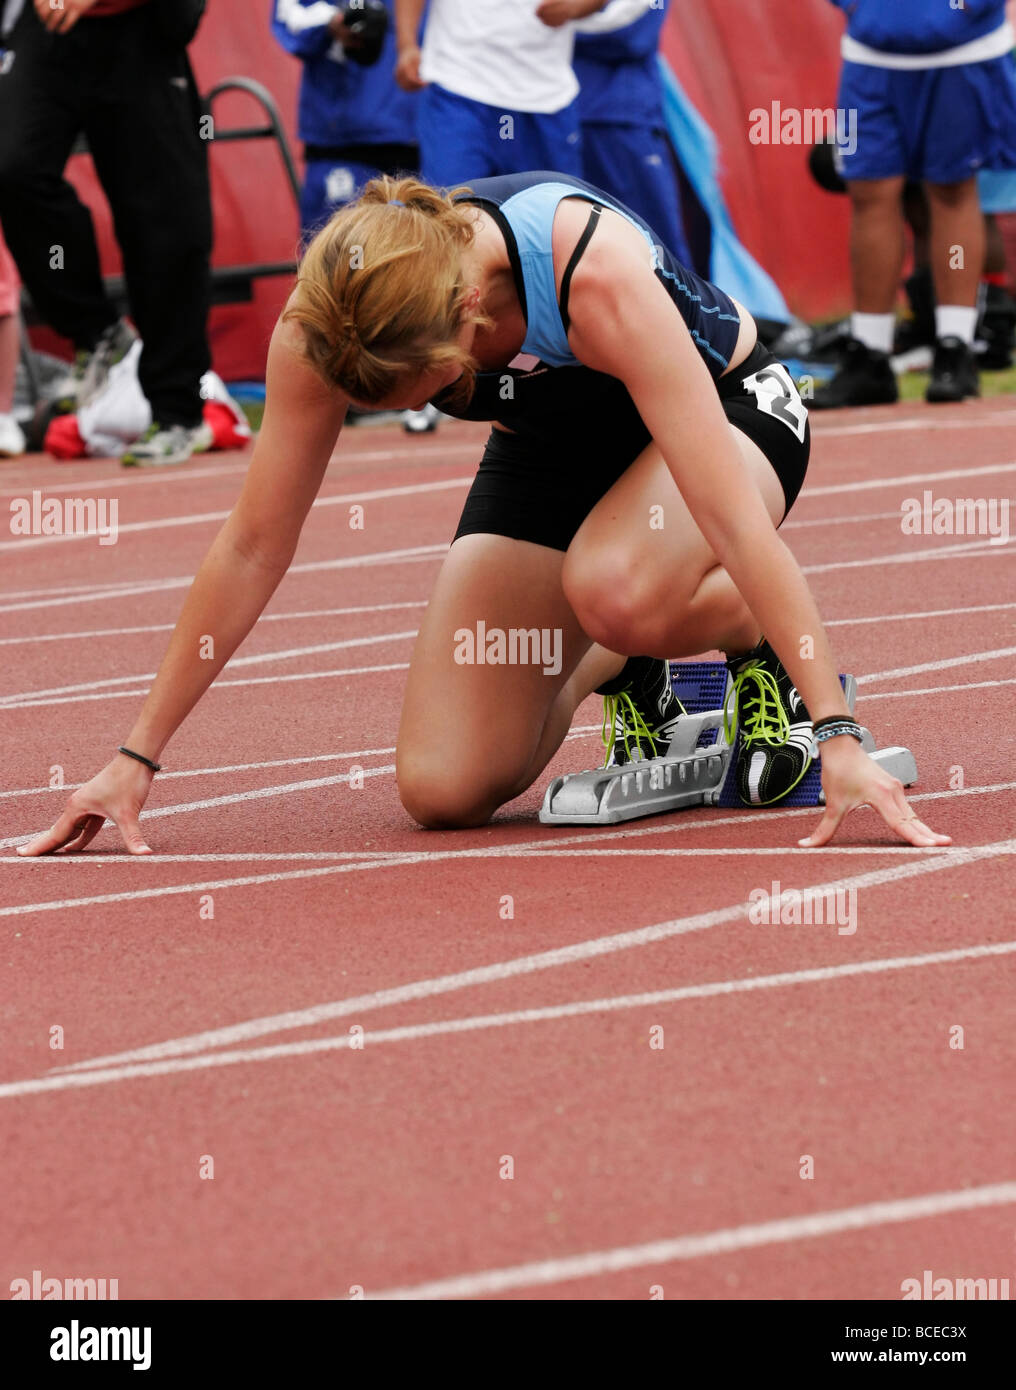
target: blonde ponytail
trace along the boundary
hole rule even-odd
[[[463,310],[467,289],[462,279],[461,258],[474,237],[473,208],[452,201],[461,188],[443,194],[416,179],[382,176],[369,182],[358,200],[338,210],[312,240],[299,264],[296,295],[282,317],[303,327],[307,359],[326,383],[337,387],[355,401],[374,406],[416,376],[461,364],[462,374],[454,389],[461,399],[470,395],[477,364],[456,340],[465,321],[490,322],[481,315]]]

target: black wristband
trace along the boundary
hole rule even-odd
[[[158,772],[162,770],[161,764],[155,762],[140,754],[133,751],[125,746],[120,746],[117,751],[147,766],[154,772]]]

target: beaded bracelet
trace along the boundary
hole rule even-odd
[[[856,721],[851,718],[843,717],[832,717],[820,721],[813,726],[812,737],[812,757],[817,756],[819,751],[818,745],[832,738],[843,735],[848,735],[856,739],[859,743],[863,743],[863,735],[860,727]]]

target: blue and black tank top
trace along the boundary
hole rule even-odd
[[[645,238],[655,272],[680,313],[707,368],[716,380],[728,365],[739,335],[740,319],[736,306],[722,291],[681,264],[644,221],[624,205],[581,179],[545,171],[476,179],[458,199],[480,207],[495,220],[504,237],[527,332],[520,354],[538,360],[531,368],[507,367],[477,372],[474,394],[468,404],[456,407],[440,396],[434,402],[448,414],[470,420],[495,420],[521,434],[566,434],[586,423],[590,414],[602,418],[604,410],[628,408],[639,418],[621,381],[581,365],[568,344],[568,293],[572,271],[596,226],[592,218],[573,253],[563,279],[559,303],[552,253],[552,229],[555,212],[563,198],[577,197],[613,210],[634,225]]]

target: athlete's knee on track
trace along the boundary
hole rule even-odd
[[[566,556],[562,580],[566,596],[586,634],[596,642],[619,654],[630,655],[652,649],[666,631],[680,597],[673,594],[667,585],[661,585],[659,572],[644,558],[624,547],[571,552]]]
[[[400,800],[407,813],[424,828],[443,829],[469,828],[484,825],[506,797],[499,795],[483,775],[464,767],[453,758],[441,761],[423,756],[405,755],[398,759],[397,781]]]

